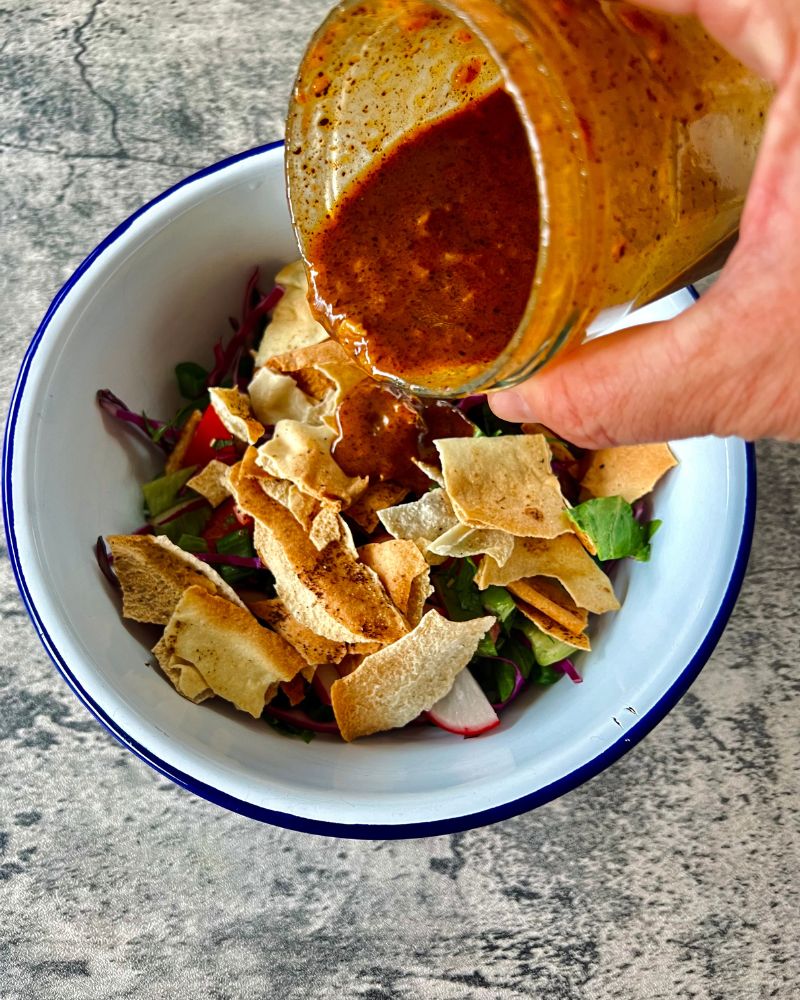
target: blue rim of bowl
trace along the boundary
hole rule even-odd
[[[12,475],[15,427],[30,366],[43,335],[66,296],[96,259],[125,233],[136,219],[182,188],[251,157],[263,154],[284,145],[281,140],[244,151],[193,173],[144,205],[117,227],[83,260],[52,301],[24,356],[11,399],[5,432],[2,462],[2,485],[4,526],[12,569],[25,606],[45,650],[73,692],[111,735],[153,769],[180,786],[217,805],[256,820],[292,830],[324,836],[355,839],[402,839],[450,834],[505,820],[538,807],[576,788],[605,770],[631,749],[663,719],[689,689],[716,647],[735,605],[744,578],[753,537],[756,500],[756,476],[755,449],[751,443],[744,444],[746,460],[745,506],[742,533],[731,577],[717,613],[701,645],[683,671],[652,709],[605,751],[562,778],[534,792],[492,808],[445,819],[403,824],[351,824],[311,819],[261,807],[229,795],[168,764],[129,736],[80,685],[52,640],[31,597],[19,557],[14,532]],[[693,288],[688,289],[696,300],[699,296]]]

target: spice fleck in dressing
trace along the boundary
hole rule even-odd
[[[511,97],[498,89],[445,118],[421,128],[393,147],[376,166],[352,185],[321,229],[313,237],[309,248],[314,308],[344,347],[375,375],[393,375],[413,383],[416,377],[467,366],[484,367],[503,352],[522,319],[534,277],[538,245],[538,203],[535,177],[525,131]]]

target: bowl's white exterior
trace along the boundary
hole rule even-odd
[[[72,688],[115,736],[166,775],[214,801],[253,816],[298,829],[356,837],[432,834],[461,829],[516,814],[573,787],[608,765],[653,726],[686,690],[712,650],[736,597],[749,547],[754,499],[752,457],[739,440],[701,439],[674,445],[682,466],[657,490],[653,513],[664,520],[650,565],[623,565],[615,580],[624,610],[593,624],[594,652],[580,664],[585,680],[580,687],[565,681],[518,699],[498,729],[478,739],[464,741],[428,728],[378,736],[349,746],[321,736],[306,746],[226,708],[197,707],[179,697],[147,660],[154,633],[121,623],[116,599],[93,563],[92,545],[98,534],[131,531],[140,521],[138,483],[158,469],[146,445],[100,416],[94,392],[104,386],[152,416],[170,415],[178,403],[170,370],[181,359],[209,359],[211,344],[227,330],[226,316],[237,313],[244,282],[257,262],[267,284],[279,266],[297,255],[284,194],[282,147],[273,145],[235,158],[185,181],[123,224],[87,259],[52,305],[25,358],[9,414],[4,461],[5,515],[10,554],[25,602],[45,646]],[[648,308],[649,318],[667,318],[692,303],[686,291]]]

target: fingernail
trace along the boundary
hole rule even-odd
[[[533,422],[536,418],[525,394],[515,389],[510,389],[489,395],[489,404],[493,412],[502,419],[512,422]]]

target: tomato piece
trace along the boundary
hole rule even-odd
[[[239,530],[243,524],[252,524],[252,519],[242,520],[237,510],[234,499],[230,498],[215,509],[202,534],[212,551],[216,551],[216,541],[235,530]]]
[[[202,417],[195,430],[182,461],[184,467],[195,465],[201,468],[214,459],[230,464],[234,463],[238,457],[234,446],[215,447],[215,442],[231,440],[231,435],[210,404],[204,412]]]

